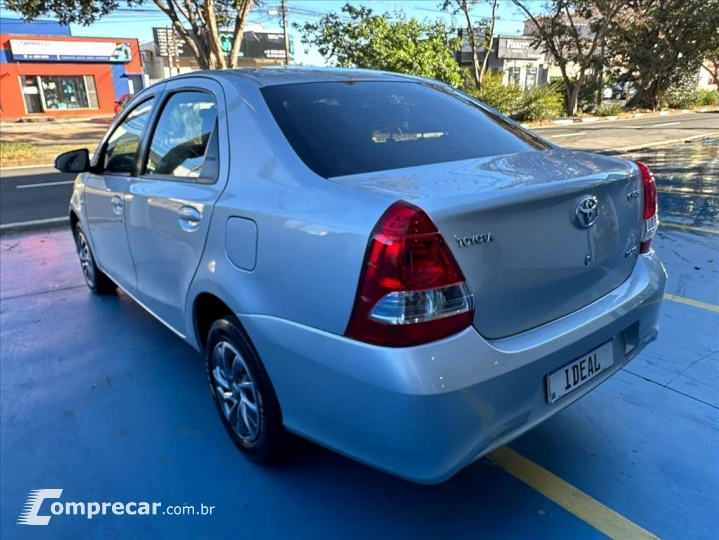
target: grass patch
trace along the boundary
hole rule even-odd
[[[618,104],[602,104],[595,110],[595,114],[602,117],[609,116],[618,116],[622,113],[625,112],[624,107]]]
[[[0,142],[0,165],[12,161],[22,161],[35,159],[39,157],[39,153],[37,148],[34,144],[22,142]]]

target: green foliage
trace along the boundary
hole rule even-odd
[[[685,77],[696,74],[702,62],[719,40],[719,0],[665,0],[636,2],[629,3],[614,19],[610,32],[607,37],[607,49],[613,51],[616,64],[614,68],[615,74],[624,80],[631,80],[637,92],[629,102],[633,106],[659,108],[664,94],[673,86],[678,86]],[[680,98],[672,97],[672,101],[688,101],[691,95]]]
[[[697,106],[705,107],[706,106],[714,106],[719,105],[719,91],[714,89],[698,89],[698,95]]]
[[[503,85],[503,80],[504,73],[495,71],[488,71],[484,76],[481,90],[479,90],[472,84],[468,84],[464,91],[504,114],[508,116],[513,114],[518,108],[522,93],[521,89],[516,85]]]
[[[663,101],[669,108],[678,109],[690,109],[694,107],[698,104],[700,96],[699,90],[695,87],[688,84],[684,86],[675,86],[668,89],[663,97]]]
[[[610,104],[602,104],[594,111],[595,115],[604,117],[609,116],[617,116],[624,111],[624,107],[615,103]]]
[[[525,91],[522,93],[516,118],[522,121],[534,121],[547,120],[552,118],[556,118],[562,115],[563,108],[563,98],[561,93],[557,92],[556,88],[551,85],[541,85]]]
[[[463,84],[460,70],[453,53],[461,48],[461,43],[454,30],[441,21],[419,20],[407,17],[402,13],[376,15],[372,9],[345,4],[339,13],[331,12],[325,15],[317,22],[293,26],[300,31],[302,44],[316,46],[323,56],[336,66],[383,70],[433,78],[458,87]]]

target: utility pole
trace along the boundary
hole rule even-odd
[[[285,61],[285,65],[289,66],[290,59],[289,44],[288,28],[287,15],[287,0],[281,0],[281,5],[282,25],[284,32],[284,39]]]

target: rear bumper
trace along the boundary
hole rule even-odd
[[[515,438],[578,399],[615,373],[657,336],[657,324],[667,276],[655,252],[640,257],[632,274],[620,287],[585,308],[540,327],[509,338],[487,342],[472,328],[447,339],[418,347],[391,349],[368,345],[283,320],[264,316],[240,316],[265,364],[281,404],[286,428],[357,460],[420,484],[442,482],[476,459]],[[546,402],[544,375],[610,340],[613,344],[614,362],[612,368],[551,405]]]

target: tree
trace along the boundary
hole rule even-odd
[[[529,8],[530,0],[511,0],[528,17],[535,45],[545,50],[560,69],[566,94],[566,113],[570,116],[577,115],[579,95],[586,78],[588,70],[600,60],[601,56],[599,46],[603,41],[612,21],[624,5],[626,0],[549,0],[544,8],[545,14],[541,16],[534,16]],[[569,73],[572,68],[577,73],[573,76]]]
[[[706,61],[702,63],[702,68],[708,72],[712,77],[714,82],[717,87],[717,91],[719,91],[719,46],[717,48],[709,52],[706,57]]]
[[[337,67],[351,67],[382,70],[434,78],[456,86],[462,86],[461,72],[453,54],[460,46],[460,40],[452,30],[442,22],[409,18],[399,13],[378,15],[368,8],[346,4],[339,13],[331,12],[325,15],[317,22],[293,26],[300,31],[302,44],[316,46],[321,55]]]
[[[132,9],[152,2],[170,19],[173,30],[184,40],[196,59],[201,69],[223,69],[237,66],[242,36],[252,7],[258,4],[260,0],[127,0],[123,3]],[[27,20],[33,20],[41,16],[54,15],[64,26],[73,23],[89,25],[121,7],[120,0],[6,0],[6,7],[19,13]],[[220,30],[231,31],[233,36],[231,49],[227,55],[223,50],[220,38]]]
[[[630,106],[648,107],[656,110],[661,107],[663,96],[670,87],[685,84],[688,79],[694,80],[702,63],[717,45],[719,38],[719,0],[627,0],[627,7],[619,13],[608,36],[607,44],[615,58],[614,71],[625,79],[631,81],[637,91],[630,101]]]
[[[466,24],[465,30],[467,34],[472,56],[472,70],[475,86],[479,89],[481,89],[483,78],[487,68],[489,57],[492,51],[492,45],[496,20],[496,12],[499,0],[484,0],[492,5],[491,17],[481,19],[479,23],[480,34],[485,33],[481,45],[485,52],[481,65],[479,59],[477,36],[477,30],[475,26],[472,22],[471,11],[475,7],[483,0],[444,0],[440,5],[440,9],[450,12],[454,15],[461,13],[464,17]]]

